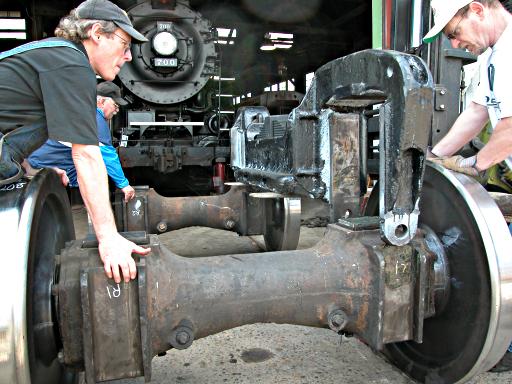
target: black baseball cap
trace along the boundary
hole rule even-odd
[[[114,22],[117,26],[128,34],[134,39],[140,42],[146,42],[149,40],[136,30],[135,30],[126,12],[108,0],[88,0],[81,3],[76,9],[77,16],[82,19],[105,20]]]
[[[123,106],[128,105],[128,102],[122,98],[120,89],[117,85],[110,81],[105,81],[97,85],[97,95],[100,96],[109,97],[113,99],[118,105]]]

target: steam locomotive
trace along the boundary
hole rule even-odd
[[[134,26],[149,39],[149,43],[132,45],[132,61],[125,64],[119,75],[120,84],[127,100],[131,101],[130,106],[112,121],[113,136],[118,140],[120,159],[126,174],[132,184],[147,184],[165,195],[180,195],[203,194],[216,189],[220,193],[226,165],[229,160],[229,135],[227,131],[231,123],[229,115],[220,113],[226,106],[226,98],[220,99],[221,90],[217,81],[211,80],[213,76],[218,75],[219,55],[215,45],[217,36],[216,29],[197,12],[190,8],[188,1],[153,1],[141,2],[128,9],[127,13],[133,21]]]

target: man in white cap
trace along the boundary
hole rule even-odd
[[[434,15],[434,26],[423,39],[427,43],[433,42],[442,32],[449,39],[453,47],[465,49],[476,55],[480,55],[490,47],[492,51],[487,61],[481,64],[480,82],[474,99],[460,115],[446,136],[433,147],[429,156],[430,160],[443,165],[447,168],[473,176],[477,176],[483,171],[505,160],[512,165],[512,122],[512,76],[510,72],[512,65],[512,56],[510,52],[512,45],[512,16],[498,0],[432,0],[431,5]],[[493,132],[487,144],[474,156],[467,158],[453,155],[472,139],[478,135],[489,119],[492,123]],[[512,344],[501,360],[492,370],[496,372],[512,370]]]
[[[434,26],[422,40],[428,43],[434,40],[442,33],[449,39],[453,47],[465,49],[476,55],[480,55],[490,47],[492,51],[487,61],[481,64],[480,82],[474,99],[460,115],[446,136],[432,148],[432,160],[442,164],[447,168],[473,176],[477,176],[483,171],[505,160],[512,154],[512,77],[509,70],[512,65],[512,57],[509,52],[512,42],[512,16],[498,0],[482,0],[478,1],[462,0],[432,0],[431,5],[434,15]],[[462,148],[468,142],[478,135],[489,119],[493,127],[493,132],[488,143],[474,156],[467,158],[452,155]]]
[[[108,0],[86,0],[61,20],[55,32],[57,37],[29,43],[0,54],[0,185],[13,182],[23,174],[20,163],[48,139],[72,143],[72,156],[76,168],[82,196],[92,221],[99,243],[99,252],[107,275],[119,283],[123,277],[126,282],[136,277],[136,266],[131,252],[146,255],[149,251],[123,238],[117,231],[109,200],[107,174],[98,144],[96,120],[96,74],[109,82],[116,77],[124,63],[131,60],[131,39],[145,43],[146,38],[135,30],[126,12]]]

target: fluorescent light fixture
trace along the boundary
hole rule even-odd
[[[292,33],[286,33],[274,32],[270,32],[269,31],[268,36],[271,40],[293,40],[294,36]]]
[[[237,30],[235,29],[221,28],[217,28],[217,32],[219,37],[225,38],[229,37],[233,38],[237,37]]]
[[[233,97],[233,95],[231,94],[216,94],[215,97]]]
[[[283,49],[288,49],[292,47],[292,44],[286,44],[278,43],[274,43],[274,47],[276,48]]]
[[[260,50],[265,51],[272,51],[276,49],[276,47],[275,45],[271,43],[266,42],[260,46]]]
[[[24,32],[0,32],[0,39],[15,39],[26,40],[26,33]]]
[[[0,19],[0,29],[3,30],[20,30],[25,31],[26,29],[26,23],[25,19],[2,18],[1,18]]]
[[[223,40],[217,40],[213,42],[217,43],[215,44],[226,45],[234,45],[234,41],[230,40],[231,41]]]
[[[264,41],[259,50],[268,51],[278,49],[288,49],[292,47],[293,43],[293,39],[294,35],[289,33],[269,32],[264,34]]]
[[[222,114],[232,114],[236,113],[234,111],[222,110],[219,112]]]
[[[222,77],[221,76],[220,81],[234,81],[237,79],[233,77]],[[213,76],[212,79],[216,81],[219,81],[219,76]]]

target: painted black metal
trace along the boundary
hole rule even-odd
[[[152,41],[158,33],[165,32],[173,35],[177,42],[177,50],[170,56],[159,55],[153,48],[151,43],[135,45],[132,49],[133,60],[124,66],[119,74],[119,78],[126,87],[137,97],[154,104],[175,104],[191,98],[204,87],[210,76],[216,75],[216,62],[218,55],[213,44],[214,32],[209,21],[190,8],[187,3],[179,3],[176,8],[155,9],[148,0],[137,4],[128,10],[128,14],[133,18],[134,26]],[[154,66],[154,59],[159,57],[168,59],[171,57],[177,59],[178,65],[170,68]],[[165,24],[166,28],[162,29],[157,24]]]
[[[364,113],[375,105],[380,105],[380,146],[381,218],[386,214],[397,215],[412,214],[419,197],[432,112],[433,88],[431,76],[424,62],[418,57],[391,51],[366,50],[332,61],[319,69],[303,101],[289,116],[284,134],[264,137],[250,137],[246,130],[244,146],[245,162],[234,163],[236,180],[279,193],[329,199],[327,186],[330,182],[322,173],[332,176],[326,166],[325,140],[329,140],[329,127],[333,124],[328,116],[333,112],[362,114],[361,119],[365,119]],[[282,121],[282,117],[265,116],[259,130],[277,120]],[[365,157],[358,155],[367,149],[359,148],[356,155],[360,159],[358,164],[366,168]],[[240,112],[238,120],[247,121],[253,110]],[[358,187],[364,184],[363,175],[361,171],[354,182]],[[368,143],[364,137],[362,143]]]

